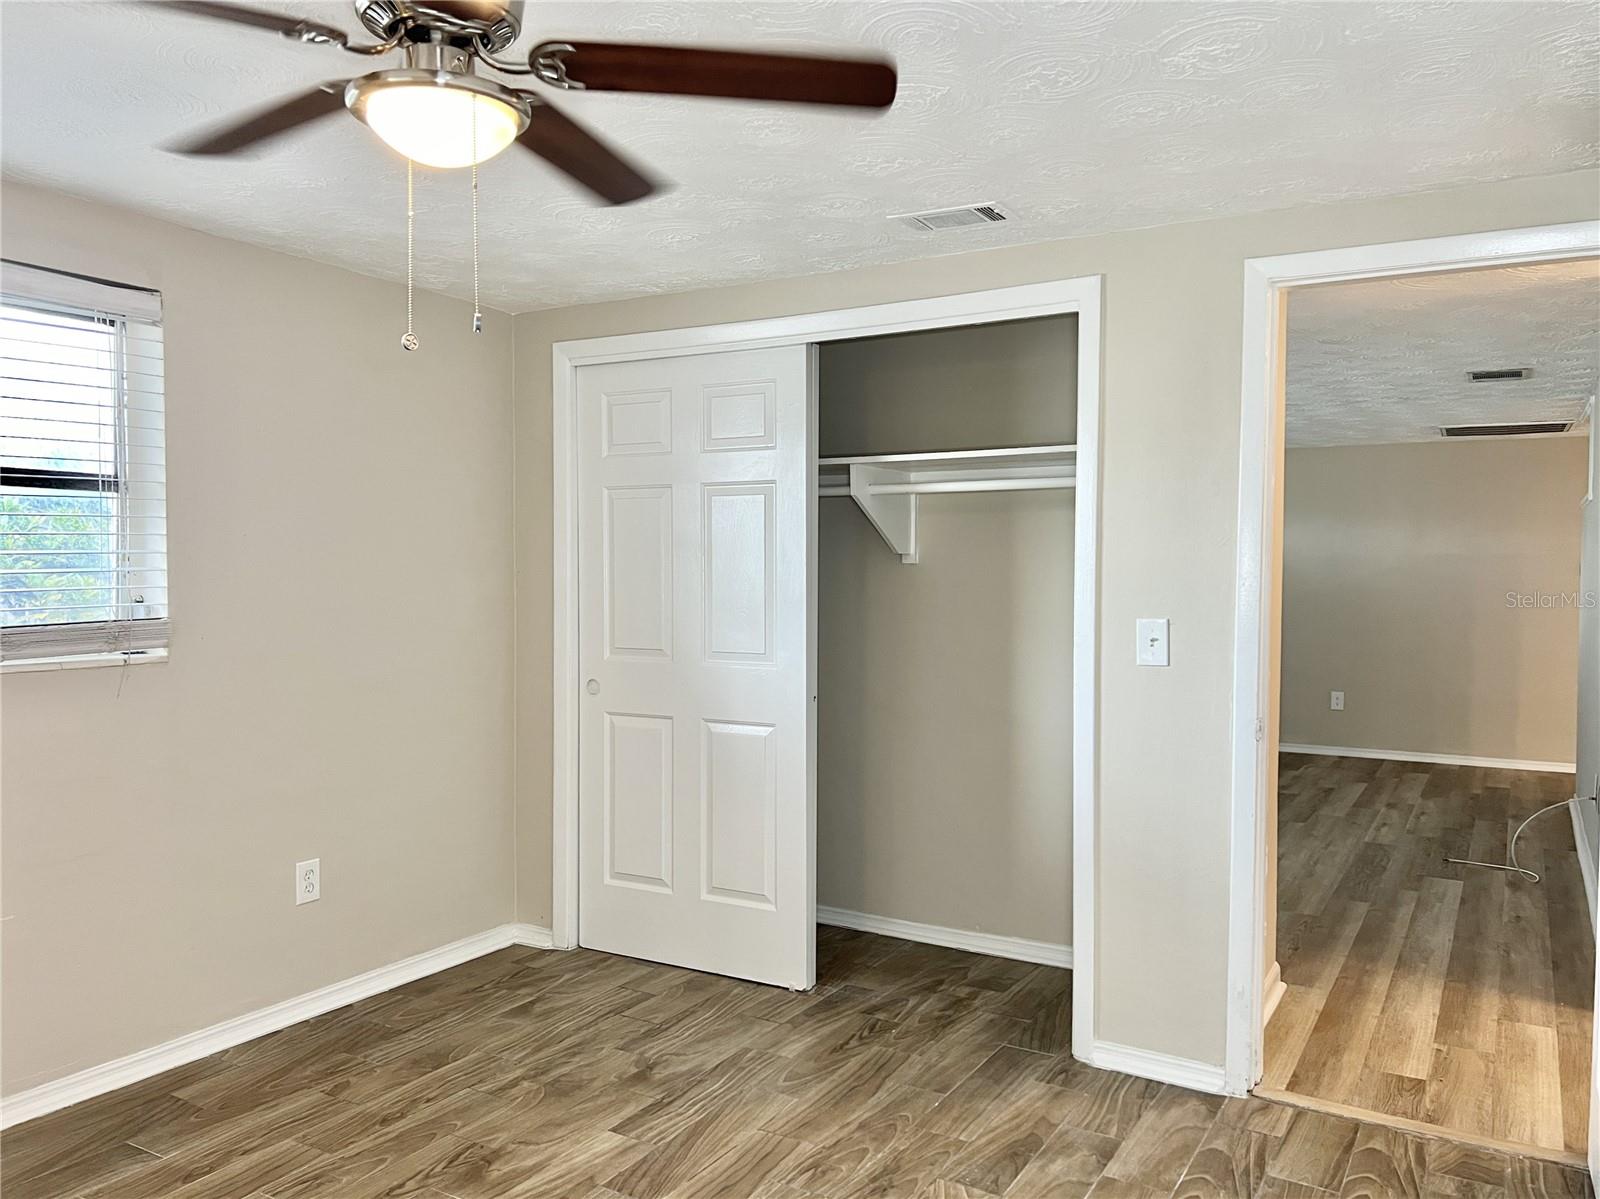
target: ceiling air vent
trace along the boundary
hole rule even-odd
[[[1484,437],[1498,437],[1558,434],[1570,431],[1575,422],[1570,420],[1559,421],[1519,422],[1441,426],[1440,434],[1447,438]]]
[[[1485,382],[1519,380],[1531,377],[1533,372],[1529,367],[1479,370],[1467,371],[1467,377],[1470,382]]]
[[[973,205],[906,214],[898,214],[890,218],[917,229],[927,231],[939,231],[999,223],[1015,219],[1009,211],[994,203],[982,203]]]

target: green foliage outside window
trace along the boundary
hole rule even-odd
[[[42,490],[37,492],[0,494],[0,625],[8,626],[116,619],[114,521],[116,497],[109,494]]]

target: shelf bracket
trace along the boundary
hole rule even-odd
[[[849,494],[890,547],[899,554],[903,563],[914,564],[918,562],[916,529],[918,498],[916,494],[887,494],[874,492],[874,486],[885,484],[904,484],[910,481],[910,472],[862,464],[850,464],[849,469]]]
[[[1064,490],[1076,486],[1076,447],[1070,443],[993,449],[920,452],[818,459],[817,496],[850,496],[894,552],[908,565],[918,561],[917,523],[919,495],[927,494]]]

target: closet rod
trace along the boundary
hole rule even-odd
[[[872,494],[925,494],[991,491],[1020,491],[1066,489],[1075,487],[1075,476],[1055,476],[1030,478],[953,480],[874,484],[869,489]]]

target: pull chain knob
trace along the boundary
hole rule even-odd
[[[479,205],[478,141],[477,105],[473,104],[471,110],[473,162],[471,166],[471,232],[472,278],[474,311],[472,328],[473,334],[482,334],[482,318],[480,300]]]
[[[420,342],[413,330],[414,294],[414,163],[408,157],[407,162],[407,212],[406,245],[407,255],[406,330],[399,342],[407,352],[418,350]]]

